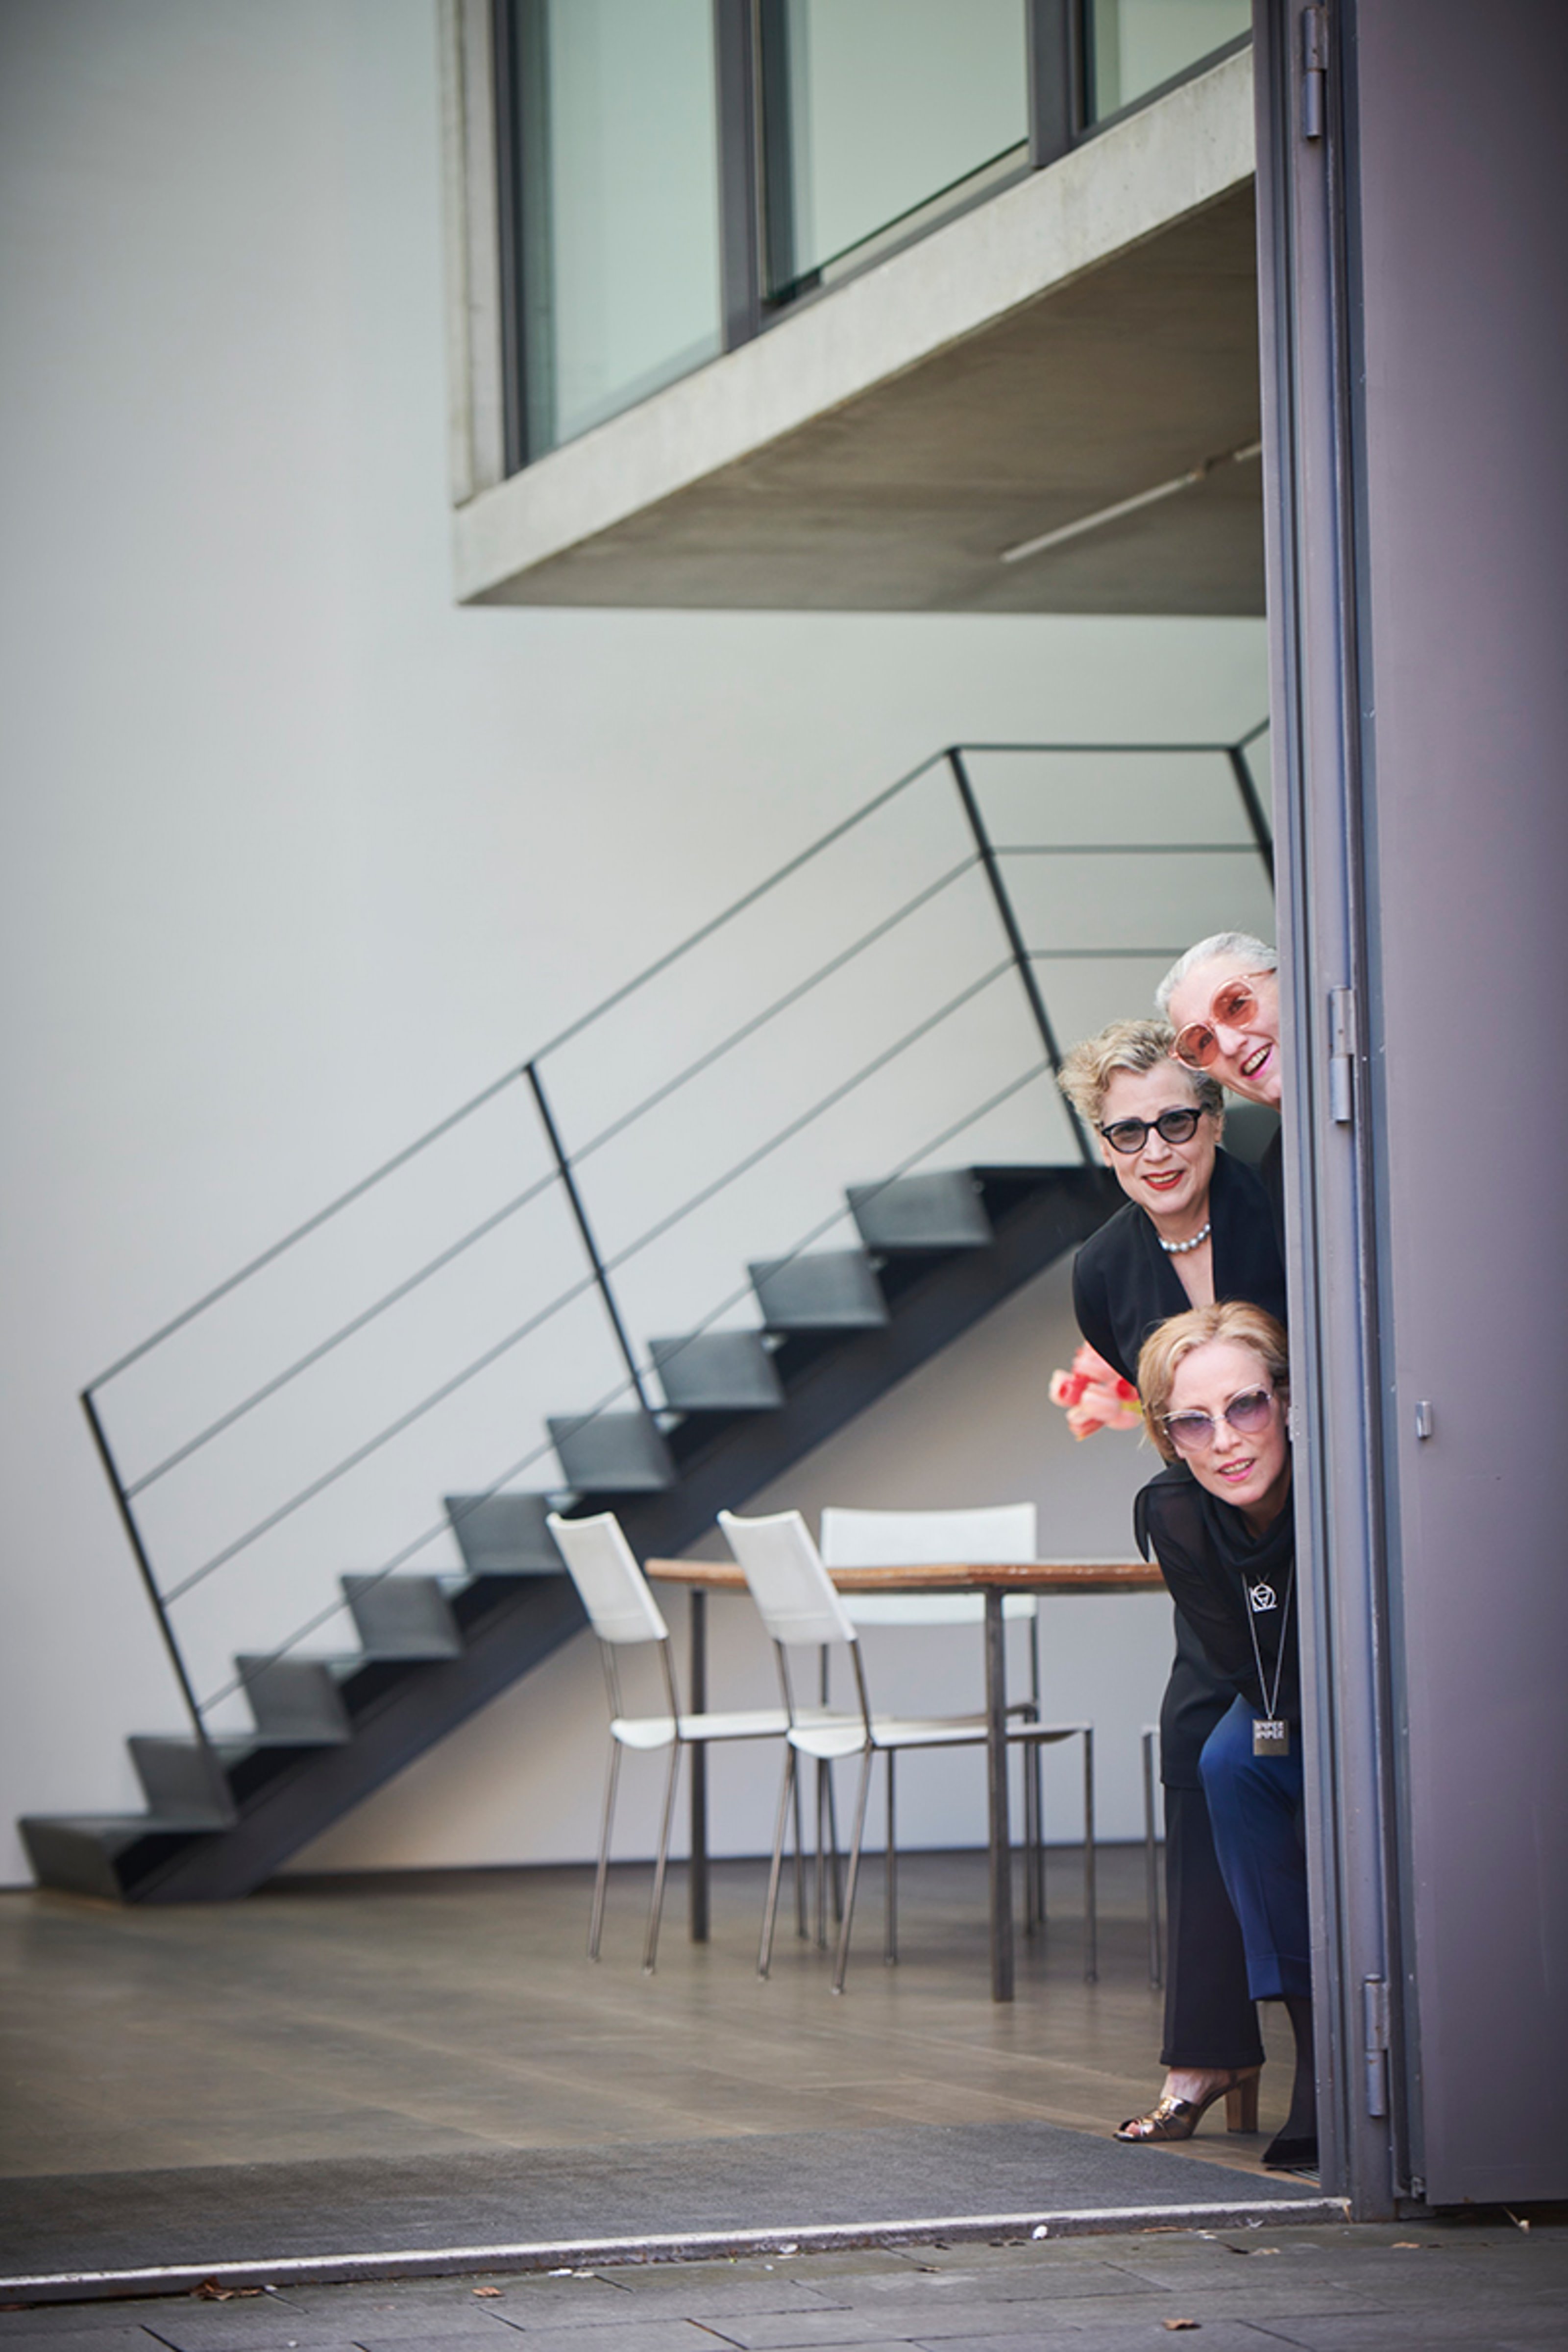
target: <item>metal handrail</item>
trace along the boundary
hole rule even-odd
[[[1174,956],[1180,950],[1031,947],[1026,941],[1001,866],[1011,856],[1258,855],[1272,878],[1272,839],[1245,752],[1268,727],[1266,719],[1233,742],[981,743],[947,747],[909,770],[509,1070],[164,1323],[89,1382],[80,1399],[189,1715],[223,1797],[205,1714],[259,1672],[259,1664],[199,1700],[169,1612],[174,1604],[472,1381],[572,1304],[597,1290],[626,1374],[576,1422],[583,1425],[634,1396],[643,1411],[655,1413],[612,1278],[644,1251],[798,1135],[1012,971],[1041,1041],[1043,1058],[908,1158],[869,1192],[873,1194],[1061,1062],[1037,966],[1073,959]],[[558,1184],[574,1216],[587,1270],[525,1320],[172,1585],[160,1586],[133,1500]],[[132,1480],[123,1479],[98,1402],[104,1388],[521,1081],[526,1085],[552,1165],[540,1177]],[[742,1045],[970,873],[984,875],[1008,954],[734,1163],[613,1252],[601,1251],[574,1172],[584,1161]],[[973,843],[973,850],[574,1149],[563,1135],[539,1066],[721,931],[917,783],[945,767]],[[1209,843],[996,843],[989,836],[965,756],[994,753],[1153,755],[1205,754],[1227,761],[1252,839]],[[448,1525],[448,1514],[397,1551],[365,1580],[375,1584],[422,1549]],[[342,1612],[338,1598],[292,1632],[264,1665]],[[549,1439],[532,1447],[484,1491],[498,1494],[552,1450]],[[688,1329],[689,1343],[749,1295],[743,1284]],[[796,1256],[847,1216],[838,1207],[784,1254]],[[1091,1141],[1068,1107],[1081,1157],[1093,1164]]]

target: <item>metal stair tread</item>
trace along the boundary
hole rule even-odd
[[[22,1816],[22,1826],[76,1832],[99,1842],[118,1837],[124,1845],[151,1834],[206,1834],[229,1825],[219,1814],[202,1815],[193,1812],[180,1815],[36,1814]]]

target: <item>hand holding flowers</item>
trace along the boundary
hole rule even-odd
[[[1049,1402],[1067,1411],[1068,1428],[1079,1442],[1101,1428],[1127,1430],[1142,1425],[1136,1390],[1086,1342],[1080,1344],[1068,1371],[1058,1370],[1051,1377],[1048,1391]]]

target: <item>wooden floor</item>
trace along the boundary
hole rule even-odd
[[[1160,1996],[1148,1985],[1141,1849],[1111,1848],[1103,1854],[1100,1982],[1083,1984],[1074,1854],[1051,1857],[1052,1929],[1044,1946],[1021,1940],[1017,2000],[999,2008],[988,1999],[982,1854],[910,1855],[902,1868],[900,1965],[880,1963],[879,1869],[868,1876],[846,1996],[830,1995],[826,1954],[784,1934],[770,1982],[754,1973],[762,1866],[727,1863],[715,1871],[713,1940],[694,1948],[686,1937],[684,1874],[672,1877],[658,1973],[647,1979],[638,1966],[646,1870],[616,1871],[601,1964],[584,1956],[591,1874],[576,1868],[289,1883],[237,1905],[123,1910],[51,1895],[0,1895],[0,2174],[19,2176],[705,2138],[731,2134],[1035,2119],[1100,2133],[1152,2098],[1159,2082]],[[1289,2087],[1283,2019],[1270,2010],[1262,2125],[1277,2128]],[[1253,2170],[1264,2139],[1229,2138],[1214,2111],[1191,2152]]]

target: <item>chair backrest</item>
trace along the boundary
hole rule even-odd
[[[821,1552],[828,1569],[970,1562],[976,1565],[1034,1560],[1036,1557],[1037,1515],[1033,1503],[951,1510],[884,1510],[827,1507],[821,1513]],[[856,1625],[923,1626],[977,1622],[984,1618],[984,1603],[980,1593],[932,1593],[845,1595],[846,1605]],[[1007,1617],[1033,1617],[1037,1605],[1033,1595],[1009,1595],[1004,1606]]]
[[[1034,1503],[958,1509],[890,1510],[826,1507],[821,1514],[821,1556],[827,1568],[969,1563],[983,1565],[1029,1562],[1036,1559],[1037,1514]]]
[[[855,1626],[829,1578],[805,1522],[798,1511],[752,1519],[721,1511],[718,1523],[746,1577],[747,1583],[771,1639],[781,1645],[855,1643]]]
[[[607,1644],[633,1644],[669,1639],[667,1622],[613,1513],[570,1520],[552,1512],[547,1522],[597,1636]]]

